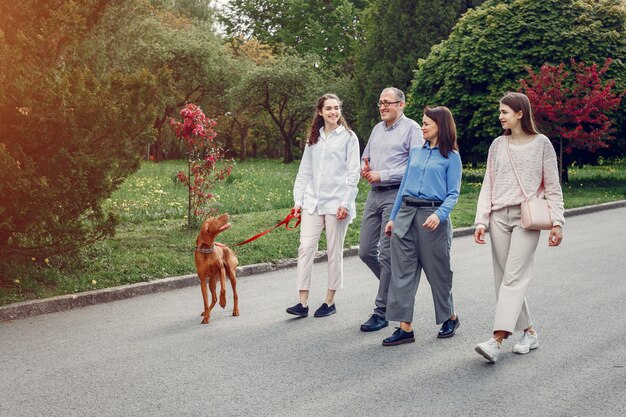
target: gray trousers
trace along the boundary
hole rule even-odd
[[[436,209],[411,207],[403,204],[395,219],[391,241],[391,263],[392,275],[389,287],[387,314],[387,320],[406,322],[413,322],[413,317],[416,292],[418,288],[422,267],[431,287],[435,309],[436,323],[440,324],[449,319],[454,313],[452,290],[453,273],[450,268],[450,252],[452,232],[452,225],[449,218],[440,223],[433,232],[421,226]]]
[[[379,280],[378,292],[376,296],[374,314],[386,318],[386,311],[389,283],[391,275],[390,246],[390,238],[384,234],[384,229],[389,219],[398,189],[379,192],[371,190],[368,195],[360,228],[359,257],[370,269]]]

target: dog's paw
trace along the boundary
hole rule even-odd
[[[225,293],[221,293],[220,296],[219,305],[223,308],[225,308],[226,304],[226,297]]]
[[[234,309],[236,310],[233,310],[232,316],[239,316],[240,314],[238,309]]]
[[[208,324],[210,320],[210,318],[209,317],[205,317],[205,319],[204,317],[201,323],[204,324]]]

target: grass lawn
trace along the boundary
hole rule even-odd
[[[185,161],[170,161],[158,164],[146,162],[137,173],[128,179],[106,204],[109,209],[117,213],[121,222],[115,237],[97,243],[72,257],[56,257],[36,259],[26,264],[4,264],[0,271],[0,306],[16,302],[158,279],[165,277],[194,273],[193,252],[197,230],[187,230],[187,189],[176,183],[175,173],[185,168]],[[267,160],[252,160],[235,164],[232,175],[214,189],[215,196],[214,205],[219,211],[231,213],[232,228],[220,235],[220,241],[227,244],[235,244],[273,226],[284,218],[292,206],[292,186],[299,165]],[[616,163],[570,170],[570,183],[563,187],[566,208],[570,208],[626,199],[626,160]],[[299,237],[297,232],[280,228],[254,242],[235,249],[241,265],[273,261],[296,257]],[[471,169],[465,168],[460,200],[451,215],[455,227],[470,226],[473,222],[476,203],[484,169]],[[368,188],[362,180],[357,200],[358,216],[348,230],[345,247],[357,245],[361,215]],[[325,249],[323,237],[319,249]]]

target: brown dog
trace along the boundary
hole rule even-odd
[[[220,305],[223,309],[226,304],[225,278],[227,274],[233,291],[234,308],[232,316],[239,316],[238,297],[236,289],[236,269],[238,262],[236,255],[230,248],[215,242],[216,236],[230,227],[228,213],[215,218],[208,218],[202,225],[197,239],[194,257],[198,275],[200,282],[204,305],[202,324],[209,323],[211,312],[217,301],[216,285],[219,277],[220,283]],[[208,304],[207,281],[211,292],[212,301]]]

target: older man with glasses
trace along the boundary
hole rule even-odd
[[[374,313],[360,328],[363,332],[377,331],[387,326],[386,309],[389,284],[391,275],[390,254],[390,239],[384,235],[384,229],[389,219],[402,178],[404,174],[411,148],[423,145],[424,141],[421,127],[418,123],[404,115],[405,95],[401,90],[393,87],[384,89],[380,95],[378,106],[382,121],[373,128],[362,157],[362,168],[361,175],[371,186],[366,203],[360,231],[359,257],[372,271],[379,280],[378,292],[375,301]]]

